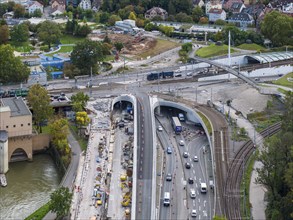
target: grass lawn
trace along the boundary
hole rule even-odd
[[[31,46],[29,42],[21,42],[23,43],[15,42],[10,42],[11,46],[13,47],[15,51],[20,52],[29,52],[34,49],[33,48],[32,46]]]
[[[70,35],[64,35],[60,38],[60,42],[63,44],[75,44],[82,41],[86,39],[86,38],[81,37],[77,37]]]
[[[155,47],[136,56],[136,58],[144,58],[144,59],[148,57],[148,56],[152,56],[151,57],[166,51],[179,46],[180,44],[170,41],[159,39],[157,39],[157,42]]]
[[[237,48],[245,50],[253,50],[257,51],[260,50],[264,50],[265,48],[259,45],[255,44],[242,44],[237,47]]]
[[[224,55],[228,54],[228,46],[226,45],[218,46],[214,44],[211,45],[207,47],[200,48],[200,49],[196,51],[196,55],[203,58],[207,58],[217,56]],[[231,53],[235,52],[232,48],[231,50]]]
[[[273,83],[278,85],[285,86],[291,88],[293,88],[293,72],[290,73],[283,76],[279,79],[275,81],[273,81]],[[291,79],[291,81],[287,80],[290,79]]]

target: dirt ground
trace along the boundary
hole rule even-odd
[[[140,54],[151,49],[155,47],[157,43],[157,41],[155,38],[143,36],[140,35],[134,36],[122,34],[108,34],[108,36],[113,43],[118,42],[119,42],[123,43],[124,47],[121,52],[120,54],[128,55],[132,56]],[[105,34],[97,36],[91,35],[91,39],[100,40],[104,39],[106,35]]]

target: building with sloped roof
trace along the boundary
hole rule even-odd
[[[226,12],[224,10],[220,9],[218,9],[214,8],[210,10],[209,13],[209,20],[210,22],[214,22],[220,19],[221,20],[226,20]]]
[[[158,16],[159,17],[163,20],[165,20],[168,16],[168,15],[167,11],[159,7],[154,7],[150,9],[145,13],[145,18],[152,20],[153,18]]]
[[[247,13],[235,13],[237,14],[233,14],[228,20],[229,23],[233,23],[239,25],[241,27],[246,27],[252,25],[253,25],[254,21],[253,17]]]

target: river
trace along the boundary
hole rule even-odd
[[[34,211],[41,206],[47,201],[49,200],[51,192],[53,192],[58,186],[61,180],[61,176],[59,174],[52,158],[48,155],[45,154],[35,155],[32,162],[17,162],[9,164],[9,170],[6,176],[8,186],[4,187],[0,187],[0,219],[14,219],[23,219],[29,215]]]

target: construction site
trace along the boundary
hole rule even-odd
[[[112,99],[100,99],[93,102],[89,102],[87,108],[91,118],[91,122],[87,150],[83,152],[79,165],[75,182],[75,186],[71,211],[71,219],[104,219],[108,218],[115,219],[130,219],[131,209],[132,190],[133,156],[133,117],[130,111],[124,110],[117,110],[110,114],[111,104]]]

